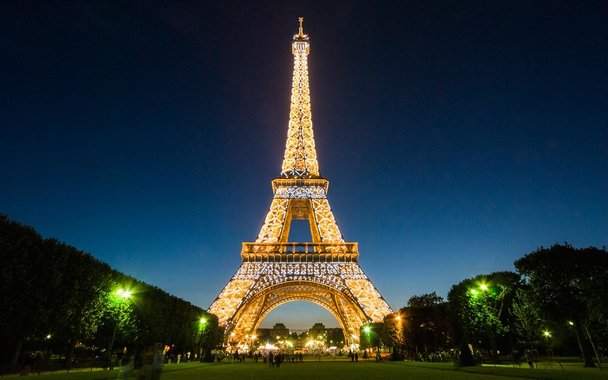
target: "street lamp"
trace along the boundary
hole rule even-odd
[[[197,352],[200,362],[201,360],[202,363],[203,359],[204,341],[207,323],[207,319],[205,317],[201,317],[198,322],[200,338],[199,339],[199,345],[198,352]]]
[[[371,337],[370,339],[371,330],[372,330],[369,324],[368,324],[363,327],[363,330],[365,334],[366,334],[368,346],[370,346],[365,349],[370,348],[371,350]]]
[[[255,345],[255,341],[257,337],[254,333],[253,336],[252,334],[250,338],[251,340],[251,346],[253,351],[256,351]]]
[[[123,298],[126,299],[130,298],[131,294],[132,293],[128,290],[120,289],[119,288],[116,292],[118,296]]]
[[[113,348],[114,343],[118,325],[120,321],[121,313],[121,309],[120,307],[122,303],[127,300],[131,297],[131,292],[128,290],[120,288],[115,292],[117,296],[118,308],[117,318],[113,333],[109,351],[108,354],[108,363],[111,368],[111,359]]]

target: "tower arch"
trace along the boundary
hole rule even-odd
[[[272,310],[286,303],[297,301],[305,301],[319,305],[335,317],[344,333],[347,344],[359,344],[358,335],[359,326],[371,320],[358,305],[351,293],[314,281],[286,281],[266,288],[246,299],[237,309],[231,323],[227,324],[227,333],[231,336],[242,336],[253,335],[263,320]]]

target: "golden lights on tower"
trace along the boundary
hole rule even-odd
[[[242,264],[208,310],[217,316],[226,333],[234,341],[244,343],[251,332],[255,331],[265,316],[272,310],[282,304],[294,301],[306,301],[318,304],[334,315],[342,328],[349,344],[358,344],[360,326],[370,321],[381,322],[385,316],[393,312],[358,264],[358,243],[344,241],[327,199],[329,181],[319,175],[312,123],[307,58],[310,51],[310,39],[303,29],[303,18],[299,18],[299,33],[293,36],[292,45],[294,65],[289,123],[281,176],[272,181],[273,199],[266,217],[255,242],[244,242],[241,250]],[[289,233],[292,220],[308,220],[311,233],[312,242],[289,242]]]
[[[300,25],[299,33],[293,36],[292,51],[294,58],[294,67],[292,84],[290,114],[287,138],[281,173],[282,177],[289,178],[310,178],[319,176],[319,170],[315,146],[311,110],[307,57],[310,51],[310,44],[308,35],[303,33],[303,18],[299,18]]]

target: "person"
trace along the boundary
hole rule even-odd
[[[524,354],[527,362],[530,368],[534,368],[533,363],[533,356],[531,350],[525,350]]]
[[[42,353],[39,351],[37,351],[33,359],[33,372],[40,376],[41,373],[42,362],[43,360]]]
[[[128,353],[125,353],[121,359],[119,365],[118,380],[124,380],[128,379],[133,376],[134,364],[134,357]]]
[[[159,380],[161,376],[163,367],[164,360],[164,356],[161,347],[161,343],[155,343],[154,350],[152,358],[151,369],[151,380]]]
[[[138,380],[150,380],[151,374],[151,368],[153,353],[153,347],[147,347],[142,351],[138,357],[138,362],[137,364],[140,369],[139,369],[137,377]]]
[[[32,354],[30,352],[26,352],[23,356],[23,363],[20,372],[20,376],[27,376],[30,374],[32,366],[33,360]]]
[[[268,360],[270,364],[270,367],[274,367],[274,356],[271,350],[268,355]]]

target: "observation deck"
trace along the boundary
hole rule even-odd
[[[264,243],[244,242],[243,241],[241,255],[243,262],[296,262],[300,263],[313,262],[358,262],[358,242],[315,243],[311,242]]]

